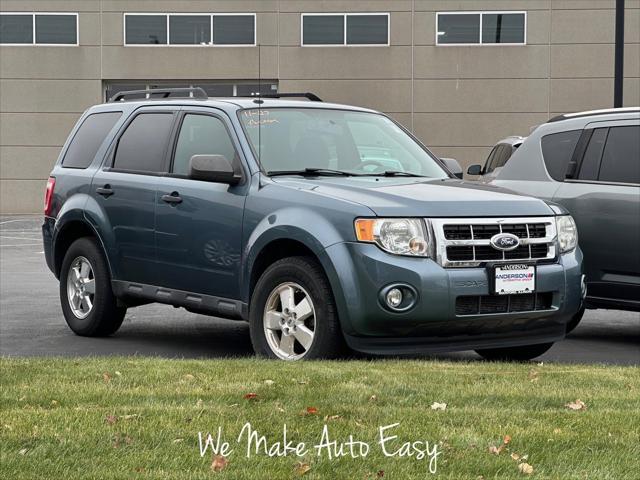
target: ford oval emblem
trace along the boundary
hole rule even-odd
[[[496,249],[503,251],[510,251],[516,249],[520,245],[520,241],[518,237],[510,233],[500,233],[493,236],[490,240],[491,245]]]

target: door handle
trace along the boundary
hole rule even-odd
[[[179,195],[179,193],[174,191],[170,194],[166,194],[161,197],[161,200],[167,203],[172,204],[178,204],[182,202],[182,198]]]
[[[110,196],[114,194],[116,192],[114,192],[109,184],[107,184],[102,187],[97,188],[96,191],[98,194],[104,196],[105,198]]]

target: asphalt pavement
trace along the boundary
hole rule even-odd
[[[40,231],[41,216],[0,216],[0,354],[4,356],[76,356],[121,355],[157,356],[175,358],[214,358],[252,355],[247,323],[193,314],[184,310],[162,305],[149,305],[130,309],[120,330],[113,336],[106,338],[85,338],[74,335],[67,327],[60,307],[57,281],[45,264]],[[576,330],[538,360],[550,362],[575,363],[640,364],[640,313],[609,310],[589,310]],[[459,352],[433,356],[439,359],[480,359],[474,352]]]

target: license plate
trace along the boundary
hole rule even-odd
[[[495,266],[494,273],[494,290],[496,294],[500,295],[533,293],[535,290],[535,277],[536,275],[535,266],[514,264],[515,265],[503,265]]]

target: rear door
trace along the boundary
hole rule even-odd
[[[237,173],[247,178],[240,159],[237,139],[223,112],[210,108],[198,108],[192,107],[181,112],[172,158],[169,175],[158,180],[156,203],[156,238],[158,262],[157,284],[171,289],[233,299],[239,299],[239,281],[243,215],[248,181],[232,186],[226,184],[188,179],[190,158],[194,155],[224,155],[234,166]]]
[[[166,107],[146,107],[135,112],[122,129],[102,169],[98,170],[93,179],[91,194],[99,206],[104,217],[93,222],[102,228],[101,235],[108,250],[115,280],[120,280],[153,285],[155,281],[155,200],[158,177],[166,172],[168,163],[168,147],[171,133],[177,114],[174,110]]]
[[[640,297],[640,195],[640,121],[617,121],[613,122],[595,122],[587,126],[583,132],[580,144],[585,145],[579,156],[575,170],[561,185],[553,199],[564,206],[572,213],[578,226],[579,244],[584,252],[589,296],[618,299],[624,301],[637,302]]]

